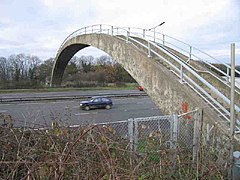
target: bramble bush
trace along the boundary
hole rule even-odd
[[[137,151],[130,150],[129,140],[125,137],[118,134],[112,126],[108,125],[87,125],[76,127],[61,127],[55,122],[51,128],[41,127],[42,128],[30,127],[14,128],[11,117],[1,114],[0,119],[0,142],[1,146],[0,151],[1,156],[0,165],[0,179],[140,179],[201,179],[224,179],[226,176],[226,169],[217,167],[213,156],[206,156],[208,152],[205,146],[201,146],[200,151],[199,162],[193,163],[191,159],[192,154],[180,148],[173,149],[167,148],[159,148],[158,143],[149,136],[139,142]]]

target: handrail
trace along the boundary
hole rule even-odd
[[[230,100],[225,96],[217,89],[208,82],[194,71],[190,66],[177,59],[169,53],[168,55],[172,57],[177,62],[187,70],[192,74],[199,80],[212,90],[222,99],[228,104],[230,104]],[[148,43],[152,45],[153,46],[154,46],[159,49],[161,47],[157,45],[156,44],[151,42],[152,41],[148,41]],[[240,108],[239,107],[235,105],[235,108],[237,112],[240,112]],[[176,67],[172,64],[167,61],[166,61],[168,64],[176,69],[178,67]],[[157,56],[159,54],[157,53],[152,50],[150,51],[154,52]],[[144,48],[148,48],[144,45],[143,44],[141,45],[146,47]],[[134,40],[133,38],[132,40],[136,42],[135,38]],[[160,57],[164,59],[162,56]],[[225,111],[227,110],[225,109],[224,109]]]
[[[230,70],[231,68],[231,66],[217,59],[205,52],[193,46],[178,39],[173,37],[166,34],[161,33],[157,31],[155,31],[156,36],[159,35],[163,37],[168,38],[171,40],[173,40],[185,46],[187,46],[188,50],[186,50],[178,46],[176,46],[172,43],[169,42],[165,40],[161,40],[164,44],[165,42],[179,49],[184,52],[189,54],[189,56],[193,56],[197,58],[201,61],[213,68],[220,73],[225,76],[229,76],[228,74],[219,69],[215,66],[211,64],[211,63],[204,60],[205,58],[198,57],[198,56],[190,52],[190,51],[194,50],[205,55],[212,60],[216,61],[216,62],[220,63]],[[121,27],[113,26],[106,24],[94,24],[96,25],[87,26],[83,28],[81,28],[71,33],[63,42],[60,47],[74,34],[79,31],[86,29],[91,28],[92,32],[94,32],[93,26],[94,27],[106,26],[109,27],[114,27],[114,29],[121,29],[126,31],[130,30],[136,30],[141,31],[137,33],[139,33],[143,36],[141,37],[149,35],[150,37],[149,32],[154,34],[154,31],[136,27]],[[239,75],[240,75],[240,71],[239,71],[235,69],[235,73]],[[144,36],[143,32],[144,30],[146,34]],[[160,39],[156,37],[156,39],[157,39],[159,40]],[[130,31],[129,31],[129,33],[133,33]],[[188,51],[189,49],[193,49],[189,51]]]
[[[184,69],[188,70],[188,72],[189,72],[195,76],[199,80],[212,90],[221,98],[228,104],[230,104],[230,100],[225,96],[217,89],[203,78],[197,73],[193,70],[192,69],[191,67],[179,60],[172,55],[166,51],[170,57],[171,56],[174,60],[175,59],[176,62],[179,62],[177,63],[184,67]],[[240,108],[237,106],[235,106],[235,109],[239,112],[240,112]],[[160,47],[154,44],[152,44],[153,46],[158,47]]]
[[[203,72],[204,73],[208,73],[209,74],[220,82],[227,86],[227,87],[231,88],[230,84],[225,81],[227,80],[224,80],[215,74],[210,71],[204,71],[197,69],[190,64],[187,65],[189,66],[197,72],[202,73]],[[235,94],[236,92],[239,96],[240,94],[240,92],[236,89],[235,90]]]
[[[91,28],[92,32],[94,32],[94,27],[109,26],[107,27],[111,26],[114,29],[121,29],[125,31],[127,31],[128,34],[133,33],[130,31],[128,32],[128,30],[133,29],[141,30],[140,34],[143,36],[147,35],[148,34],[143,34],[143,32],[147,33],[148,32],[152,32],[152,30],[149,30],[151,31],[145,29],[133,27],[128,27],[128,29],[124,29],[127,27],[121,28],[123,27],[115,27],[110,25],[104,24],[95,24],[97,25],[88,26],[79,29],[73,32],[65,38],[59,49],[65,44],[65,42],[75,34],[78,32],[80,32],[85,29],[85,33],[87,32],[86,30],[89,28]],[[228,64],[224,63],[223,63],[205,52],[186,43],[178,39],[162,33],[153,31],[155,32],[155,33],[164,37],[167,37],[182,44],[186,46],[190,49],[194,49],[203,54],[219,62],[225,66],[229,69],[231,69],[231,68]],[[216,67],[210,63],[206,61],[194,54],[190,52],[189,53],[189,58],[190,60],[192,55],[202,62],[206,63],[208,65],[213,68],[220,73],[226,76],[230,76],[221,70]],[[188,51],[178,46],[175,46],[174,44],[167,41],[163,39],[162,42],[162,43],[166,43],[165,42],[172,46],[179,49],[184,52],[187,53]],[[240,72],[237,70],[235,70],[236,73],[240,75]],[[99,30],[98,27],[97,30]],[[160,39],[158,38],[157,38],[158,40]]]
[[[205,52],[201,50],[186,43],[178,39],[164,34],[157,32],[155,33],[157,34],[164,35],[164,36],[174,40],[185,45],[185,46],[189,46],[187,47],[192,49],[193,52],[194,49],[199,52],[205,55],[211,59],[217,62],[222,64],[223,65],[228,69],[231,69],[231,66],[217,59]],[[214,68],[214,69],[218,71],[222,74],[228,76],[228,75],[219,69],[215,66],[206,61],[201,58],[198,59],[200,60]],[[240,71],[239,71],[235,69],[235,73],[239,75],[240,75]],[[190,52],[188,53],[191,54],[193,56],[197,57],[197,56]]]
[[[148,53],[153,53],[158,56],[172,67],[178,73],[182,73],[181,78],[185,77],[188,80],[200,91],[208,97],[214,98],[210,95],[194,81],[189,77],[185,74],[183,74],[182,70],[170,62],[153,50],[150,46],[154,47],[164,52],[174,60],[179,65],[189,72],[196,78],[217,94],[225,103],[230,104],[230,99],[225,96],[217,89],[213,86],[196,72],[188,63],[182,61],[177,58],[171,53],[167,51],[163,48],[157,44],[156,40],[160,41],[158,37],[156,39],[156,34],[159,34],[163,36],[162,40],[160,39],[164,47],[165,43],[171,44],[175,46],[172,42],[166,41],[166,37],[176,41],[180,43],[189,48],[189,56],[188,57],[190,61],[192,56],[197,58],[197,56],[191,52],[193,48],[213,59],[215,58],[202,51],[195,48],[184,42],[170,36],[154,31],[154,37],[148,32],[152,32],[144,29],[137,28],[143,32],[133,32],[131,27],[125,29],[120,27],[103,24],[99,24],[90,26],[78,29],[65,38],[59,49],[57,55],[65,44],[68,40],[78,35],[92,33],[104,33],[105,31],[109,34],[113,36],[117,35],[121,35],[127,39],[124,40],[137,43],[148,50]],[[227,114],[229,115],[229,111],[218,102],[215,100],[212,101]],[[148,46],[133,38],[137,37],[145,40]],[[240,108],[235,104],[235,110],[240,113]],[[175,48],[180,49],[186,53],[188,52],[181,48],[177,46]],[[199,58],[203,62],[211,66],[211,64]],[[208,101],[209,104],[216,109],[215,105]],[[214,66],[213,68],[220,71],[222,73],[220,69],[219,69]],[[228,68],[229,68],[229,65],[222,63]],[[239,70],[235,72],[240,74]],[[153,42],[151,38],[155,38]],[[224,116],[226,120],[226,118],[228,117]]]
[[[155,34],[160,35],[166,38],[166,37],[179,43],[184,44],[182,45],[187,46],[188,49],[193,49],[189,51],[177,46],[176,46],[172,43],[168,42],[165,40],[161,40],[162,42],[164,41],[173,46],[177,48],[186,53],[190,54],[190,56],[193,56],[197,58],[208,65],[213,68],[217,71],[223,75],[228,76],[229,76],[228,74],[223,72],[223,71],[219,69],[215,66],[211,64],[211,63],[204,60],[206,58],[201,58],[197,56],[190,52],[191,51],[196,50],[196,51],[205,55],[212,60],[216,61],[216,62],[220,63],[226,67],[226,68],[230,70],[231,68],[231,66],[217,59],[205,52],[184,42],[178,39],[173,37],[159,32],[155,32]],[[240,75],[240,71],[239,71],[235,69],[235,73],[239,75]],[[152,29],[150,32],[154,33],[154,31]],[[142,29],[140,28],[135,28],[138,29]],[[147,29],[146,32],[149,32]],[[158,39],[157,37],[154,39]],[[133,29],[132,26],[131,29]],[[143,28],[142,30],[144,30]]]
[[[191,73],[207,86],[211,89],[215,91],[214,92],[228,104],[230,104],[230,100],[225,96],[218,90],[203,78],[190,68],[189,65],[186,64],[181,61],[180,61],[177,59],[174,60],[177,61],[177,62]],[[154,46],[156,47],[154,48],[159,48],[159,46],[155,44],[150,41],[151,42],[147,42],[149,43]],[[239,107],[235,105],[235,109],[239,112],[240,112],[240,108]],[[174,59],[176,57],[173,57],[170,53],[169,55]],[[155,54],[157,54],[156,51]],[[173,64],[170,65],[173,66]]]
[[[206,95],[206,97],[210,98],[214,103],[218,105],[218,107],[222,109],[223,110],[225,114],[224,114],[216,107],[209,101],[205,98],[203,99],[206,100],[218,113],[228,121],[230,121],[227,117],[226,115],[230,115],[230,113],[216,100],[212,97],[202,88],[198,85],[189,77],[185,74],[184,75],[184,76],[187,80],[193,84],[205,95]],[[164,61],[167,63],[174,69],[179,72],[180,70],[170,62],[168,61]],[[163,57],[156,52],[154,51],[152,51],[154,54],[158,56],[164,60],[166,60]],[[144,47],[147,48],[147,46],[143,44],[138,42],[139,44],[140,44]],[[239,107],[235,106],[236,109],[239,113]],[[190,87],[190,88],[194,89],[193,88],[189,83],[187,83]],[[210,85],[210,88],[216,89],[214,87]],[[195,88],[194,91],[198,93],[199,94],[200,94]],[[131,39],[136,42],[137,42],[135,39]],[[154,45],[155,47],[155,44],[151,44]],[[224,97],[223,94],[222,97]],[[238,126],[237,129],[239,129]],[[201,97],[203,98],[202,95]],[[196,75],[195,73],[194,75]],[[202,77],[201,79],[203,79]],[[204,82],[203,80],[202,82]]]

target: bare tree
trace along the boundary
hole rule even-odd
[[[8,65],[9,66],[6,58],[4,57],[0,57],[0,79],[2,83],[6,82],[9,78],[9,69]]]
[[[96,65],[103,65],[101,66],[108,65],[112,65],[113,61],[111,57],[106,55],[102,55],[104,56],[101,56],[98,58],[96,63],[98,64]]]

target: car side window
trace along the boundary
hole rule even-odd
[[[106,98],[102,98],[102,101],[104,102],[108,102],[110,101]]]
[[[101,99],[98,98],[94,99],[93,103],[94,102],[100,102],[100,100]]]

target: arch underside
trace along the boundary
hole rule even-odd
[[[69,46],[62,50],[62,51],[58,57],[55,61],[53,70],[52,75],[51,85],[54,86],[59,86],[61,84],[64,71],[68,63],[75,54],[79,51],[89,46],[89,45],[78,43],[70,45]]]

